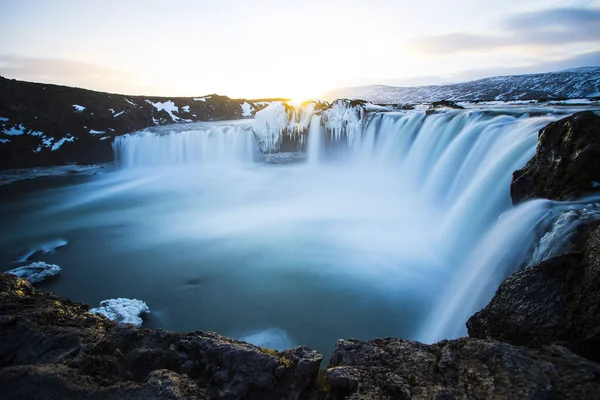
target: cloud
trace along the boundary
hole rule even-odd
[[[151,92],[156,92],[156,88],[149,87],[141,84],[135,74],[111,69],[92,63],[69,59],[59,58],[48,58],[26,57],[9,54],[0,55],[0,75],[5,77],[30,81],[59,84],[116,93],[135,94],[147,94]]]
[[[496,50],[502,48],[525,46],[552,46],[586,42],[600,42],[600,9],[569,9],[561,8],[508,16],[501,21],[502,33],[493,35],[464,32],[458,32],[442,35],[416,38],[409,45],[413,51],[428,54],[445,54],[467,52]]]

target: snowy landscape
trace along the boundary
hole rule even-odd
[[[400,5],[383,0],[367,5],[352,0],[336,7],[307,0],[301,4],[225,3],[172,5],[167,13],[135,1],[120,3],[118,13],[100,4],[57,2],[54,9],[39,1],[30,11],[17,2],[3,4],[5,27],[20,34],[0,47],[0,367],[0,399],[296,399],[319,400],[416,399],[594,399],[600,392],[600,60],[597,50],[600,3],[551,7],[546,3],[487,5],[471,2]],[[306,21],[319,30],[309,65],[295,53],[307,39]],[[30,20],[36,35],[19,27]],[[58,25],[47,25],[51,14]]]

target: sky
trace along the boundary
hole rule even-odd
[[[173,96],[192,96],[216,93],[241,98],[287,97],[299,99],[313,97],[334,88],[372,84],[403,86],[457,82],[489,76],[553,71],[578,67],[600,65],[600,0],[511,0],[495,1],[469,0],[456,1],[440,0],[415,1],[393,0],[188,0],[104,0],[100,1],[42,0],[0,0],[0,75],[9,78],[66,85],[116,93]]]

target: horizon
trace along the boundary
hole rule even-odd
[[[60,84],[48,82],[23,80],[0,75],[0,78],[16,80],[21,82],[48,85],[53,85],[66,87],[74,89],[78,89],[123,96],[138,97],[157,97],[186,98],[197,97],[220,96],[227,97],[233,100],[243,100],[258,101],[273,100],[297,102],[299,101],[326,101],[318,97],[308,97],[297,99],[290,97],[275,96],[273,97],[237,97],[231,96],[225,93],[211,93],[197,94],[185,96],[170,96],[157,94],[157,95],[138,94],[114,92],[110,92],[79,86],[72,86],[65,84]],[[439,86],[443,86],[473,82],[478,80],[516,76],[537,75],[568,72],[574,70],[589,69],[591,68],[600,69],[600,65],[589,65],[561,70],[545,72],[534,72],[526,74],[514,74],[490,76],[483,77],[471,80],[425,85],[405,86],[399,86],[380,84],[369,84],[336,88],[333,89],[329,92],[335,92],[336,90],[353,89],[372,87],[384,87],[406,89],[418,87]],[[328,94],[325,92],[320,94],[323,95]]]
[[[410,87],[459,83],[488,77],[543,73],[600,65],[600,1],[557,1],[537,0],[525,4],[512,0],[499,5],[481,4],[473,0],[453,4],[437,1],[426,6],[403,4],[390,0],[341,2],[336,0],[324,4],[311,0],[293,6],[265,0],[250,5],[240,1],[202,2],[182,1],[168,7],[158,1],[130,1],[123,4],[113,0],[95,4],[63,0],[50,4],[40,0],[17,2],[3,0],[0,32],[7,38],[0,46],[0,75],[10,79],[68,86],[104,92],[132,95],[187,97],[213,93],[235,98],[313,98],[338,88],[375,85]]]

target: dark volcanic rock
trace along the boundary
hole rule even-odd
[[[597,361],[600,361],[600,227],[594,222],[595,230],[583,233],[585,240],[580,251],[556,257],[516,273],[504,281],[488,306],[471,317],[467,323],[470,336],[483,339],[496,339],[518,345],[541,346],[553,343],[561,343],[584,357]]]
[[[547,198],[553,200],[566,200],[578,197],[588,192],[594,191],[600,183],[600,117],[593,112],[588,111],[578,113],[548,125],[539,132],[539,139],[536,154],[523,169],[514,172],[511,187],[511,195],[514,204],[533,198]]]
[[[594,398],[600,391],[600,365],[576,355],[563,347],[555,345],[530,349],[496,341],[466,338],[429,345],[397,339],[385,338],[367,342],[339,340],[326,371],[319,371],[322,355],[303,346],[280,352],[255,346],[223,337],[215,333],[199,331],[185,334],[143,329],[127,324],[120,325],[88,312],[88,307],[33,288],[28,282],[7,274],[0,275],[0,397],[14,399],[276,399],[352,399],[549,398]]]
[[[320,354],[303,347],[280,353],[223,337],[214,333],[202,331],[180,334],[157,330],[141,329],[129,324],[117,325],[103,317],[90,314],[87,306],[59,298],[50,293],[38,291],[25,281],[8,274],[0,274],[0,392],[3,398],[20,399],[77,399],[84,398],[113,399],[266,398],[298,398],[301,394],[310,392],[322,358]]]
[[[46,84],[23,82],[0,77],[0,169],[29,167],[64,164],[71,162],[86,164],[112,161],[113,153],[111,145],[113,137],[152,126],[185,122],[237,119],[244,117],[242,105],[247,101],[251,109],[257,110],[266,106],[251,101],[232,99],[225,96],[213,95],[196,98],[132,96],[105,93],[75,88]]]
[[[450,341],[444,341],[430,346],[415,342],[389,338],[384,338],[367,342],[339,340],[327,370],[327,375],[332,395],[348,399],[505,399],[598,398],[600,391],[600,365],[580,357],[561,346],[550,346],[534,350],[515,346],[500,342],[466,338]]]

